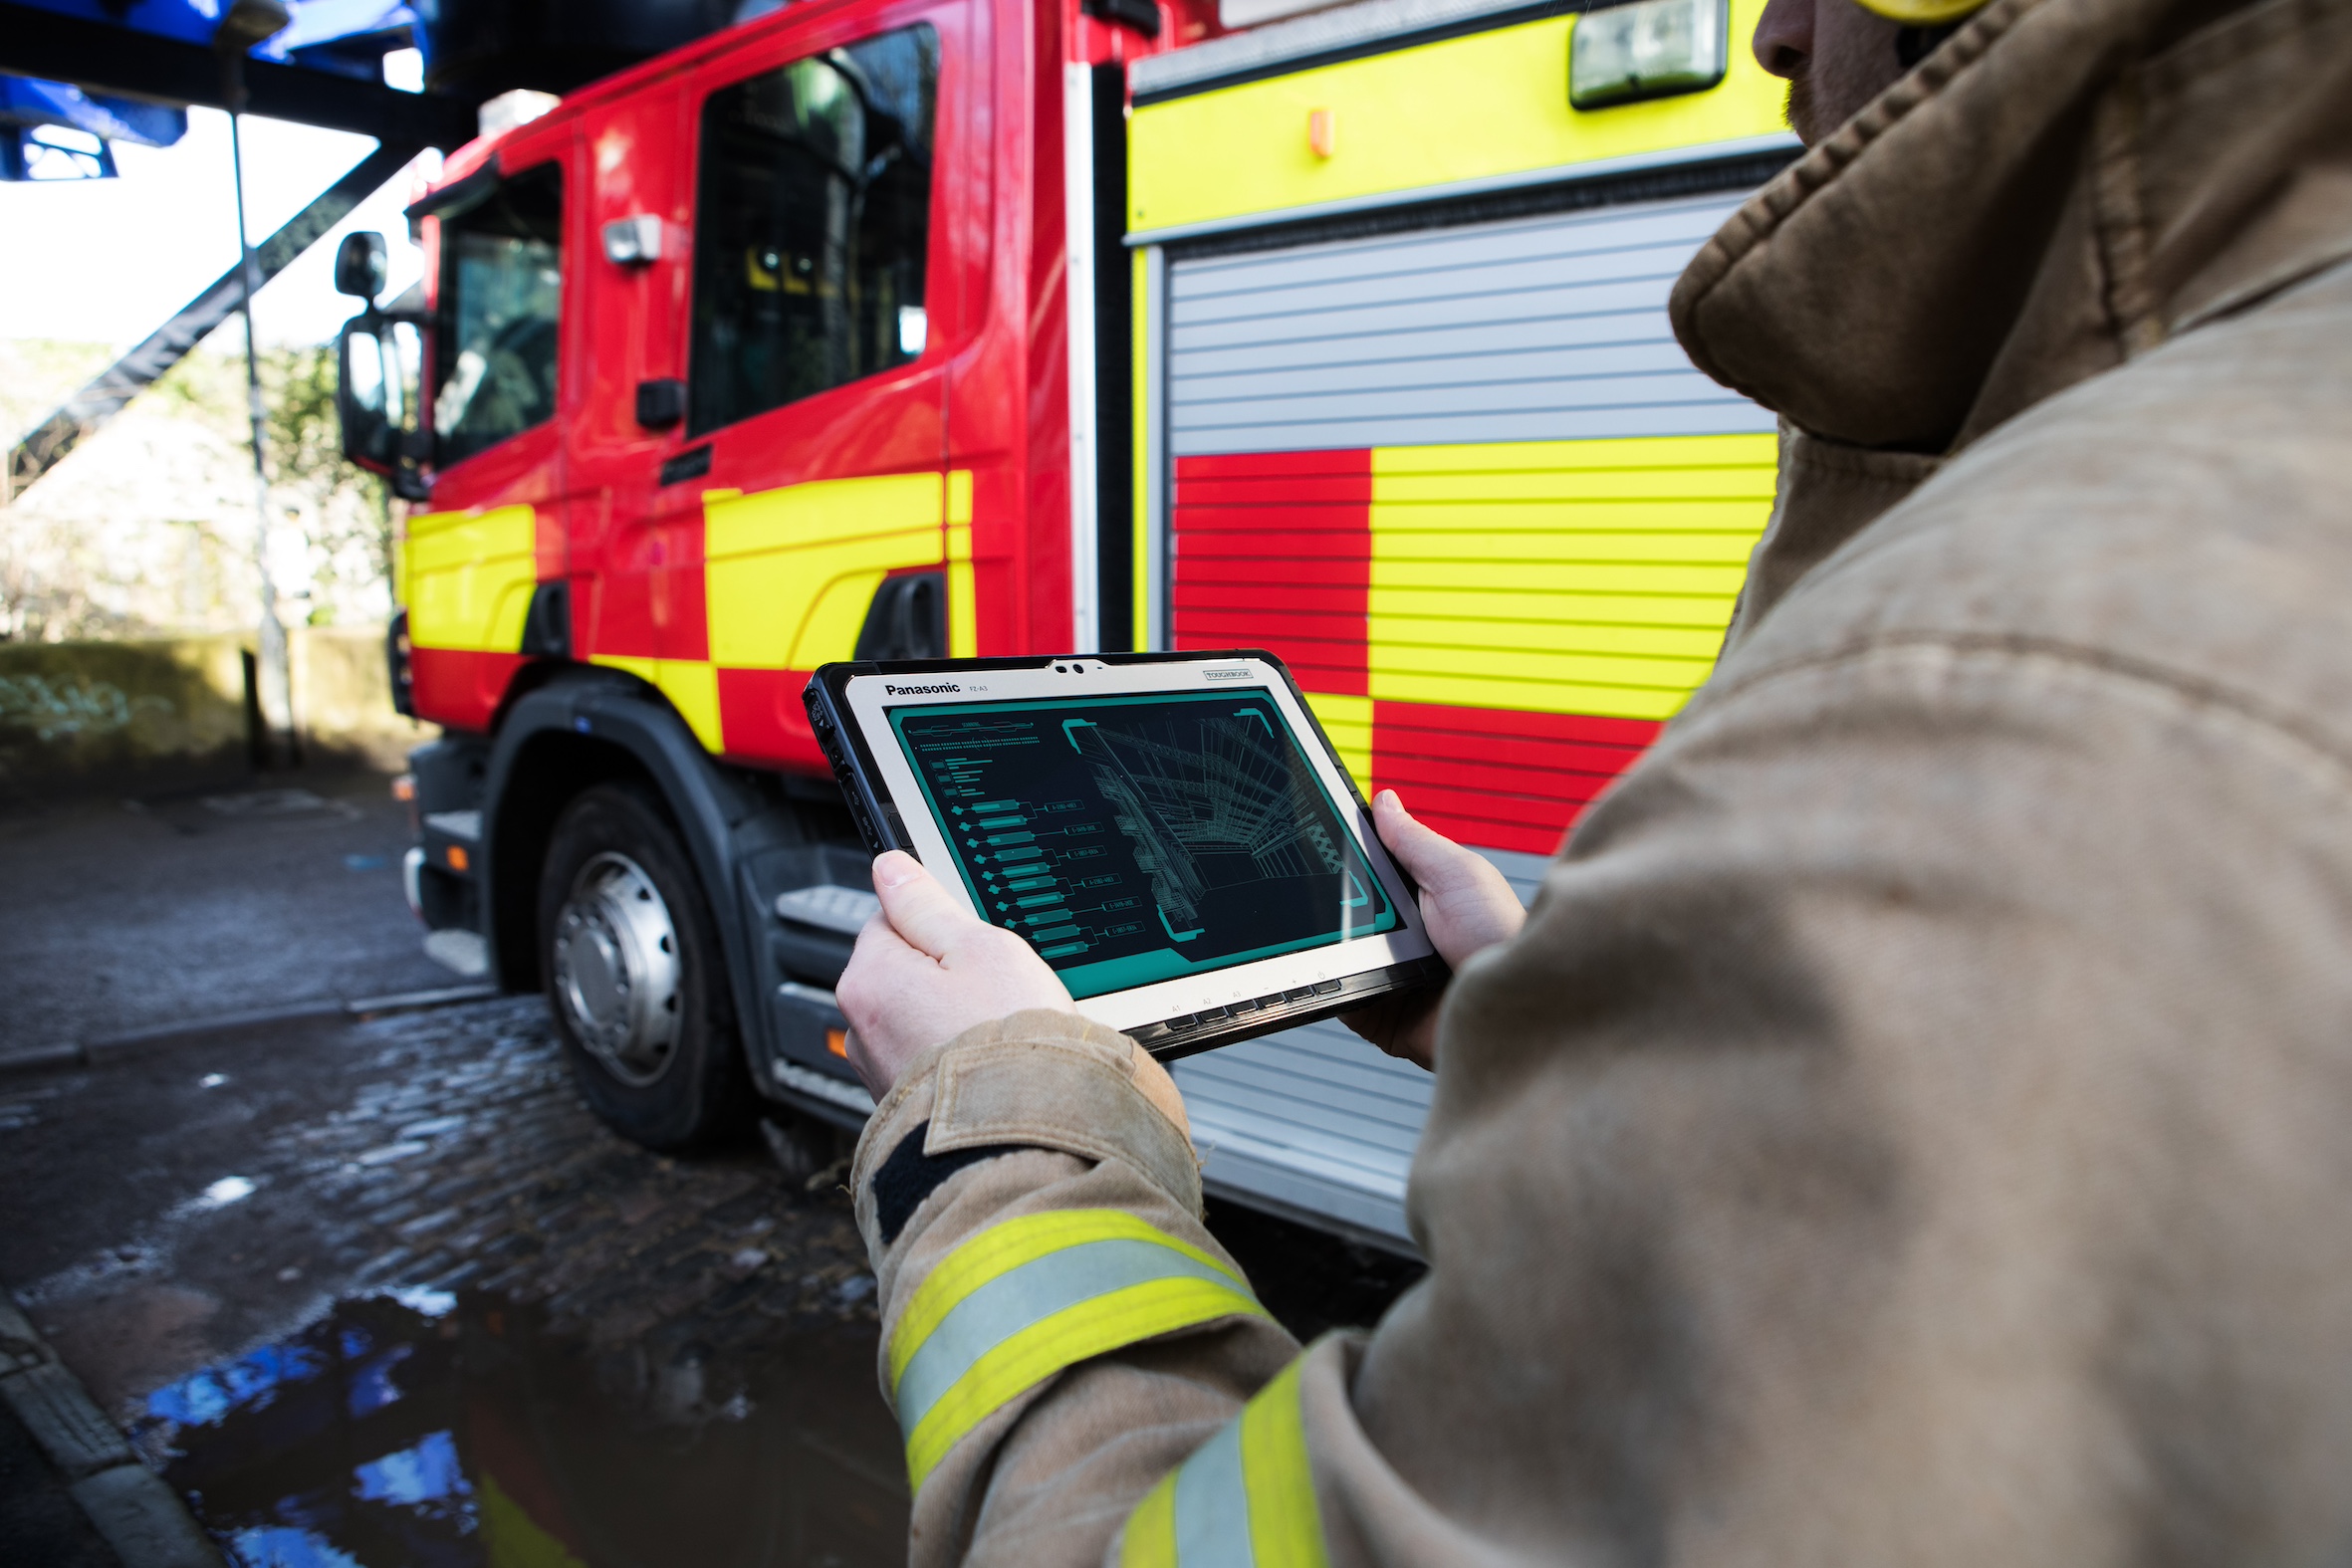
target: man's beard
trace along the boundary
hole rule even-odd
[[[1808,147],[1816,143],[1815,107],[1808,73],[1801,73],[1790,79],[1784,110],[1784,121]]]

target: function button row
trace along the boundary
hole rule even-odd
[[[1187,1014],[1165,1020],[1161,1026],[1166,1032],[1175,1033],[1224,1020],[1234,1016],[1335,994],[1343,990],[1343,982],[1332,980],[1276,993],[1261,998],[1206,1009],[1196,1014]]]

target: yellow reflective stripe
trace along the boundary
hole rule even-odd
[[[1140,1502],[1127,1520],[1121,1540],[1120,1568],[1177,1568],[1174,1510],[1176,1471],[1171,1471]]]
[[[1327,1558],[1304,1434],[1299,1385],[1299,1360],[1295,1359],[1248,1404],[1240,1418],[1242,1462],[1247,1494],[1251,1545],[1257,1568],[1322,1568]]]
[[[1018,1217],[989,1228],[953,1249],[922,1282],[892,1332],[888,1360],[891,1395],[905,1427],[910,1484],[917,1488],[957,1442],[1011,1400],[1062,1369],[1131,1343],[1234,1315],[1266,1315],[1244,1281],[1225,1263],[1121,1210],[1075,1210]]]
[[[1303,1428],[1298,1360],[1294,1360],[1251,1400],[1241,1415],[1207,1442],[1148,1493],[1129,1516],[1121,1537],[1120,1568],[1327,1568],[1328,1560]]]
[[[973,1364],[972,1369],[930,1408],[906,1439],[910,1488],[917,1488],[956,1442],[1006,1403],[1062,1369],[1138,1341],[1234,1315],[1267,1315],[1255,1298],[1240,1288],[1187,1277],[1158,1279],[1098,1297],[1048,1317],[1015,1334]]]
[[[1057,1314],[1136,1286],[1173,1278],[1192,1278],[1223,1289],[1232,1287],[1229,1275],[1157,1241],[1124,1237],[1089,1241],[1052,1253],[999,1275],[963,1299],[908,1361],[892,1395],[901,1429],[915,1431],[938,1402],[970,1374],[982,1359],[1022,1331]]]
[[[1001,1275],[1050,1253],[1097,1240],[1138,1239],[1164,1245],[1231,1278],[1236,1288],[1247,1291],[1247,1282],[1216,1259],[1122,1210],[1095,1209],[1059,1211],[1014,1218],[990,1227],[957,1246],[925,1278],[891,1333],[889,1373],[893,1399],[908,1363],[953,1308],[982,1286]]]

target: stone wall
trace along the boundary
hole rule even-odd
[[[149,640],[0,643],[0,795],[55,794],[80,787],[166,786],[249,773],[254,719],[250,693],[250,638],[218,635]],[[391,711],[380,628],[297,627],[288,632],[297,723],[308,765],[357,764],[389,769],[435,732]]]

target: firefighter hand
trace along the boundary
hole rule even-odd
[[[1025,940],[968,914],[913,856],[894,850],[875,858],[872,883],[883,907],[860,932],[851,960],[836,989],[837,1002],[851,1026],[846,1053],[868,1089],[879,1101],[914,1057],[972,1027],[1030,1008],[1073,1008],[1072,999],[1054,972]]]
[[[1407,812],[1395,790],[1381,790],[1372,801],[1377,834],[1420,887],[1419,907],[1435,948],[1457,970],[1478,952],[1516,936],[1527,919],[1524,905],[1492,863],[1424,825]],[[1437,1012],[1443,992],[1434,989],[1394,995],[1343,1016],[1341,1020],[1387,1053],[1433,1068]]]

